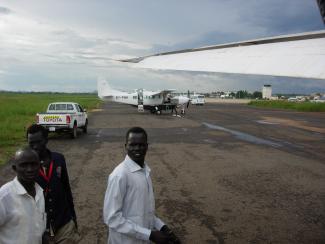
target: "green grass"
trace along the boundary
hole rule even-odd
[[[279,108],[280,109],[287,109],[299,111],[308,112],[325,112],[325,103],[321,103],[303,102],[298,102],[278,101],[251,101],[251,102],[247,104],[250,105],[258,107]]]
[[[52,93],[14,93],[0,92],[0,165],[7,161],[8,159],[16,149],[16,148],[25,143],[25,133],[26,127],[35,122],[35,114],[38,112],[45,112],[49,103],[54,102],[59,102],[63,101],[70,102],[76,102],[89,111],[90,109],[98,107],[100,102],[96,94],[74,94]]]

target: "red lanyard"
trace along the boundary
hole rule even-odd
[[[51,161],[48,174],[47,176],[42,169],[42,167],[39,171],[40,175],[45,179],[47,183],[49,183],[52,176],[53,166],[53,161]]]

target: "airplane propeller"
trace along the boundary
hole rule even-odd
[[[191,100],[190,94],[190,90],[187,91],[187,96],[189,100],[188,100],[186,108],[187,107],[188,108],[190,104]]]

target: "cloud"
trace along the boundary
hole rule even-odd
[[[101,35],[92,35],[81,33],[73,29],[60,26],[51,23],[47,21],[41,21],[36,18],[31,18],[25,15],[15,14],[7,17],[3,23],[0,21],[1,40],[0,53],[0,62],[3,63],[10,59],[10,64],[15,66],[15,62],[11,57],[15,57],[17,63],[28,63],[32,60],[35,65],[43,63],[67,65],[68,64],[87,64],[91,67],[96,66],[108,66],[109,62],[119,56],[134,56],[152,49],[151,46],[146,44],[142,44],[118,38]]]
[[[153,48],[153,52],[162,52],[174,50],[214,45],[231,42],[234,42],[273,36],[287,34],[292,34],[296,33],[323,29],[324,25],[320,20],[320,16],[316,1],[302,1],[288,0],[284,2],[283,0],[265,1],[246,1],[245,4],[239,4],[239,1],[233,1],[215,2],[214,5],[205,15],[196,15],[193,19],[198,21],[196,24],[201,24],[201,29],[199,34],[184,38],[179,42],[168,45],[156,44]],[[190,19],[188,23],[184,28],[186,29],[194,26]],[[212,9],[215,13],[216,18],[209,15]],[[203,19],[200,20],[196,19],[199,16]],[[199,13],[200,7],[197,8]]]
[[[28,87],[38,90],[66,91],[95,90],[98,75],[106,76],[112,84],[123,89],[133,89],[141,87],[151,89],[175,88],[180,91],[189,89],[202,91],[246,89],[250,91],[259,90],[265,82],[273,82],[275,90],[311,90],[324,87],[324,83],[314,81],[310,82],[261,77],[189,72],[141,70],[130,69],[128,65],[114,62],[115,59],[143,56],[159,52],[210,45],[280,34],[286,34],[323,28],[315,1],[278,0],[245,1],[245,5],[236,0],[222,1],[204,0],[200,2],[192,0],[167,1],[156,1],[140,0],[136,2],[130,1],[82,1],[82,4],[71,1],[58,0],[58,4],[54,5],[47,1],[20,1],[2,0],[7,7],[0,7],[0,68],[5,72],[0,73],[0,90],[3,86],[15,88],[24,87],[21,82],[28,82]]]
[[[3,70],[0,69],[0,76],[5,75],[8,73],[7,71]]]
[[[3,7],[0,6],[0,15],[6,15],[12,13],[12,12],[9,8]]]

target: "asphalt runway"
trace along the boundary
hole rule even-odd
[[[124,158],[125,133],[131,126],[142,126],[147,130],[149,137],[149,146],[147,161],[152,170],[152,179],[155,191],[157,215],[169,225],[180,237],[183,243],[325,243],[325,113],[305,113],[281,110],[254,108],[240,104],[207,104],[203,106],[190,106],[184,118],[174,117],[169,114],[155,115],[148,113],[138,113],[136,108],[120,104],[106,103],[101,110],[90,113],[89,133],[85,135],[80,131],[76,140],[71,139],[67,136],[52,135],[49,142],[49,148],[63,153],[67,160],[70,177],[82,239],[81,243],[106,243],[107,231],[102,219],[102,206],[108,175]],[[0,185],[13,177],[8,165],[1,169]]]

